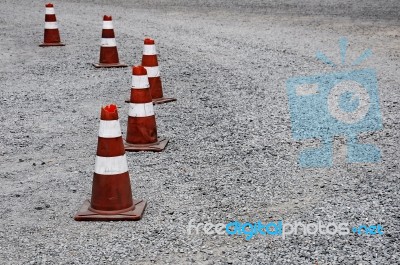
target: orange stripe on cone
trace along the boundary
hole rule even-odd
[[[174,98],[168,98],[164,97],[163,92],[157,56],[155,42],[153,39],[147,38],[144,41],[144,46],[142,60],[142,64],[146,69],[148,74],[151,94],[152,98],[154,104],[160,104],[175,101],[177,100]]]
[[[94,173],[92,191],[91,205],[89,208],[91,211],[102,214],[113,214],[126,212],[134,209],[132,198],[130,185],[126,184],[130,182],[129,174],[130,173],[126,172],[121,174],[117,174],[112,177],[105,175]]]
[[[140,66],[134,66],[132,69],[132,83],[127,130],[127,134],[125,146],[125,151],[163,151],[169,140],[157,138],[157,134],[156,121],[152,102],[152,98],[149,89],[149,85],[146,68]]]
[[[45,24],[44,35],[44,39],[43,43],[38,46],[44,47],[53,46],[62,46],[66,45],[61,42],[61,41],[58,27],[56,17],[54,10],[54,5],[50,3],[49,3],[45,5],[46,10],[45,15]]]
[[[112,17],[105,15],[103,18],[103,25],[101,42],[100,55],[99,63],[92,64],[97,68],[103,68],[118,67],[128,67],[125,63],[119,61],[118,51],[116,43],[114,30],[112,22]]]
[[[124,220],[139,220],[142,216],[147,203],[143,200],[133,201],[128,169],[122,137],[118,118],[118,114],[116,105],[109,105],[101,109],[101,117],[99,133],[94,176],[93,177],[91,202],[85,201],[81,208],[75,216],[74,220],[81,221],[101,221]]]

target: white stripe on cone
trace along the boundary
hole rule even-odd
[[[103,29],[113,29],[113,22],[111,21],[103,21]]]
[[[114,47],[116,46],[116,42],[115,38],[102,38],[101,41],[101,46],[106,47]]]
[[[55,12],[54,8],[50,7],[45,9],[45,14],[50,14],[48,15],[55,14]]]
[[[128,171],[128,168],[126,156],[125,154],[121,156],[110,157],[106,157],[96,156],[95,165],[95,173],[105,175],[113,175],[120,174],[124,173]]]
[[[141,89],[145,89],[150,87],[147,75],[132,75],[132,88]]]
[[[160,75],[159,66],[149,67],[145,66],[145,68],[147,71],[147,75],[149,78],[154,77],[159,77]]]
[[[146,117],[153,116],[154,114],[153,103],[151,102],[149,103],[130,103],[129,106],[129,114],[127,114],[131,117]]]
[[[154,55],[158,54],[156,52],[156,48],[154,44],[150,45],[145,44],[143,50],[143,55]]]
[[[45,29],[58,29],[57,22],[45,22]]]
[[[119,120],[100,120],[100,123],[99,132],[98,136],[104,138],[116,138],[121,136],[121,129]]]

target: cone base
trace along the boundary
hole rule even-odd
[[[159,104],[161,104],[171,102],[178,100],[174,98],[167,98],[163,97],[161,98],[154,99],[153,97],[153,103],[154,105]]]
[[[58,46],[65,46],[65,44],[61,42],[57,43],[43,43],[38,46],[43,47]]]
[[[122,67],[127,67],[127,64],[126,64],[122,62],[118,63],[107,64],[103,63],[93,63],[93,66],[97,68],[105,68]]]
[[[89,210],[90,205],[90,201],[86,200],[83,204],[81,208],[78,212],[74,217],[74,220],[79,221],[136,221],[141,219],[147,204],[147,202],[143,200],[134,200],[135,208],[132,210],[123,213],[106,215],[107,214],[101,214],[93,212]]]
[[[149,144],[131,144],[126,142],[124,143],[125,147],[125,151],[133,152],[144,151],[148,151],[159,152],[163,151],[168,143],[169,140],[164,138],[159,138],[157,142]]]
[[[164,98],[153,99],[153,101],[152,99],[153,105],[166,103],[176,101],[178,100],[174,98],[166,98],[162,97]],[[130,99],[125,99],[125,103],[130,103]]]

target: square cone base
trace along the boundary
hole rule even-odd
[[[43,47],[58,46],[65,46],[65,44],[61,42],[57,43],[43,43],[38,46]]]
[[[109,64],[101,63],[93,63],[93,66],[96,68],[105,68],[122,67],[127,67],[127,64],[126,64],[122,62],[118,63]]]
[[[171,102],[178,100],[174,98],[167,98],[163,97],[161,98],[154,99],[153,97],[153,103],[154,105],[159,104],[161,104]]]
[[[123,213],[108,215],[96,213],[89,210],[90,205],[90,201],[86,200],[83,204],[81,208],[75,216],[74,219],[77,221],[136,221],[141,219],[147,204],[147,202],[143,200],[134,200],[135,207],[134,210],[128,211]]]
[[[126,142],[126,140],[124,144],[125,146],[125,151],[135,152],[142,151],[148,151],[159,152],[163,151],[168,143],[169,140],[168,140],[164,138],[159,138],[157,142],[150,144],[132,144]]]
[[[160,98],[158,99],[153,99],[153,105],[166,103],[169,102],[178,101],[174,98]],[[125,99],[125,103],[130,103],[130,99]]]

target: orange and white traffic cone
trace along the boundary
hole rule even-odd
[[[119,61],[119,58],[117,48],[114,31],[112,20],[112,16],[106,16],[106,14],[103,18],[103,24],[101,44],[100,53],[100,58],[99,63],[92,64],[97,68],[125,67],[128,66],[124,63]]]
[[[152,99],[154,104],[160,104],[175,101],[177,100],[174,98],[167,98],[163,96],[162,83],[161,81],[159,68],[158,64],[156,48],[154,39],[146,38],[144,41],[144,46],[142,60],[142,66],[146,67],[148,78],[149,78],[150,88]]]
[[[127,163],[116,105],[111,104],[102,108],[98,140],[97,153],[95,165],[95,169],[92,186],[92,194],[91,201],[86,200],[74,218],[77,221],[132,221],[141,219],[146,205],[146,201],[140,200],[133,200]]]
[[[44,38],[44,42],[38,46],[41,46],[39,47],[58,46],[62,46],[66,45],[62,43],[60,39],[60,36],[53,4],[49,3],[45,5],[46,9],[45,10],[45,21]]]
[[[154,151],[158,152],[163,150],[168,143],[168,139],[161,139],[157,137],[157,133],[156,122],[151,95],[149,89],[149,81],[146,69],[142,66],[134,66],[132,69],[132,84],[129,107],[129,113],[127,129],[127,134],[125,146],[125,151]]]

